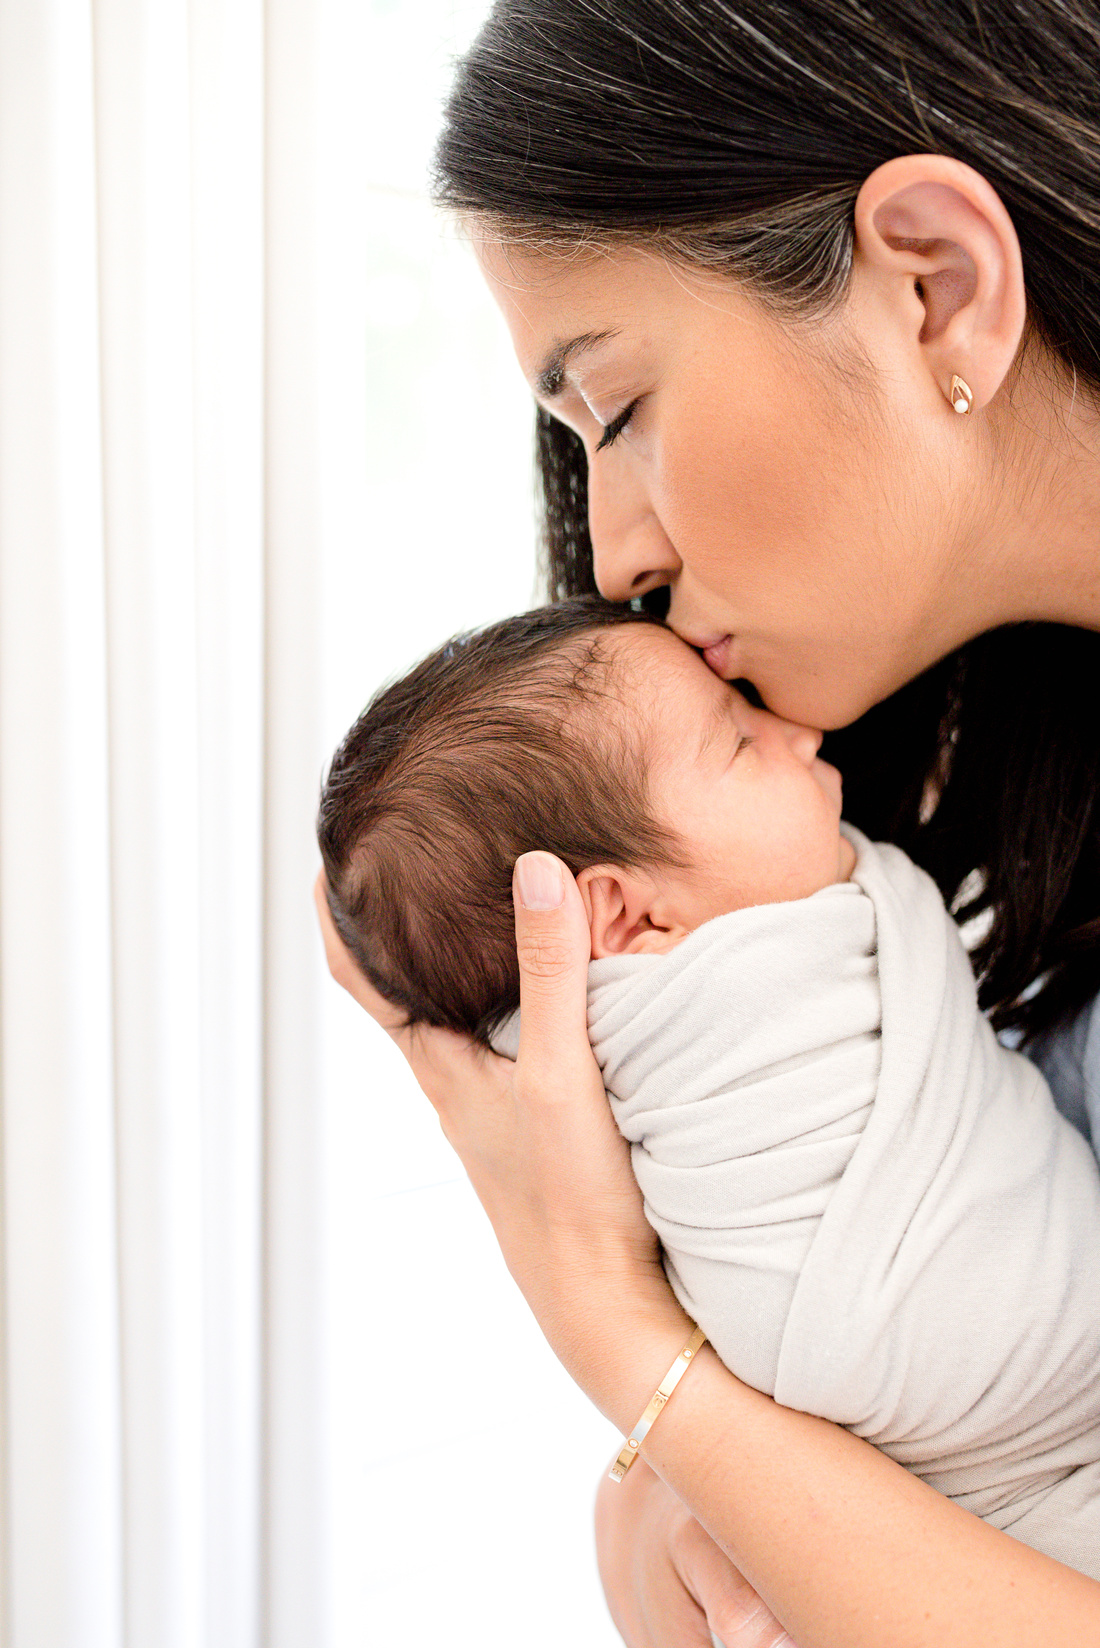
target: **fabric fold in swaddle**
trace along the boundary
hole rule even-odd
[[[1026,1059],[1001,1047],[978,1010],[969,962],[933,882],[902,853],[849,832],[859,854],[854,878],[801,901],[742,910],[707,923],[666,956],[621,956],[593,962],[589,976],[589,1032],[676,1294],[732,1371],[785,1404],[844,1424],[998,1527],[1097,1578],[1100,1570],[1100,1178],[1085,1140],[1057,1113],[1041,1075]]]
[[[666,956],[621,956],[594,962],[589,973],[589,1029],[620,1130],[632,1144],[633,1164],[675,1288],[687,1309],[704,1300],[711,1304],[707,1333],[730,1369],[762,1390],[774,1387],[784,1324],[819,1222],[859,1140],[875,1096],[880,1050],[873,908],[850,882],[829,888],[810,901],[753,908],[707,923]]]

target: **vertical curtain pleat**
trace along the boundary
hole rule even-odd
[[[111,675],[111,761],[126,1536],[127,1644],[134,1648],[251,1643],[258,1632],[260,1380],[260,946],[262,662],[262,27],[256,6],[162,0],[97,0],[97,40],[105,474]]]
[[[265,991],[265,1606],[266,1648],[297,1648],[328,1636],[322,1387],[323,1369],[321,1174],[316,992],[318,936],[308,889],[317,863],[311,820],[319,781],[317,591],[320,563],[317,349],[318,314],[317,251],[317,10],[296,0],[266,0],[266,370],[267,374],[266,487]]]
[[[11,1648],[111,1648],[121,1640],[122,1558],[118,1276],[115,1205],[107,695],[99,401],[92,46],[88,9],[67,0],[5,0],[0,12],[0,1017],[3,1120],[4,1631]]]
[[[96,24],[104,480],[108,602],[113,939],[121,1277],[126,1640],[136,1647],[191,1648],[201,1642],[204,1395],[202,1160],[200,1069],[197,662],[192,313],[192,243],[186,7],[176,0],[98,0]]]
[[[0,1360],[0,1645],[12,1648],[325,1648],[318,1145],[311,811],[317,776],[312,585],[315,573],[312,203],[314,0],[171,0],[0,0],[0,1022],[3,1354]]]
[[[261,1365],[262,1114],[263,638],[264,290],[263,17],[261,0],[189,0],[192,189],[195,495],[199,785],[198,796],[200,1038],[199,1059],[204,1197],[203,1268],[205,1365],[204,1564],[206,1598],[204,1648],[249,1648],[260,1639],[262,1369]]]

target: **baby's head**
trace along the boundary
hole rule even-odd
[[[486,1042],[520,999],[511,889],[515,858],[537,847],[558,855],[576,875],[590,920],[593,955],[666,951],[712,917],[747,906],[801,898],[850,875],[855,854],[840,833],[840,780],[836,770],[815,758],[821,735],[755,708],[660,622],[625,608],[585,599],[540,609],[450,642],[373,700],[337,750],[324,787],[317,825],[333,916],[345,942],[374,986],[415,1021],[461,1030]]]

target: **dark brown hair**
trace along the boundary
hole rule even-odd
[[[324,784],[317,826],[333,916],[342,937],[371,983],[414,1022],[460,1030],[485,1043],[520,1000],[511,887],[514,862],[524,851],[540,848],[557,854],[575,872],[600,861],[626,865],[675,863],[675,843],[650,813],[644,740],[635,726],[617,735],[610,718],[589,712],[617,692],[617,675],[605,637],[611,627],[656,621],[645,613],[583,597],[516,617],[447,643],[372,700],[336,752]]]
[[[504,237],[564,244],[641,241],[746,282],[766,303],[791,311],[820,311],[842,299],[852,258],[854,201],[865,176],[892,156],[931,151],[956,157],[981,171],[1003,198],[1021,240],[1032,330],[1074,372],[1080,394],[1100,395],[1100,11],[1092,0],[618,0],[499,0],[456,77],[437,153],[436,195],[448,207],[484,218]],[[960,917],[985,913],[990,928],[973,956],[993,1022],[1039,1033],[1100,990],[1100,735],[1094,710],[1100,686],[1100,636],[1061,626],[1029,623],[979,637],[828,742],[826,752],[845,772],[847,816],[874,837],[897,841],[933,874]],[[584,446],[566,427],[540,411],[536,422],[551,597],[594,590]]]

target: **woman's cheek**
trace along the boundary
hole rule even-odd
[[[826,531],[821,499],[777,452],[773,442],[748,439],[741,431],[727,448],[710,445],[685,449],[679,440],[663,457],[655,502],[662,523],[683,564],[708,591],[745,609],[742,621],[751,629],[768,614],[799,605],[805,622],[805,587],[821,583],[816,546]]]

